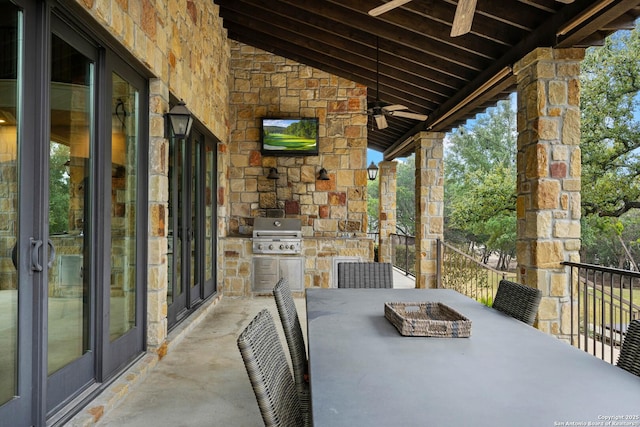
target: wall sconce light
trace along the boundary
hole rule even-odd
[[[191,112],[186,108],[186,104],[181,100],[165,115],[167,119],[168,124],[167,128],[168,132],[167,138],[173,137],[179,139],[185,139],[189,136],[193,120]]]
[[[279,177],[277,169],[275,167],[271,167],[267,176],[268,179],[279,179]]]
[[[321,168],[319,171],[318,180],[330,180],[330,178],[326,169],[325,168]]]
[[[374,164],[373,160],[370,165],[367,169],[368,176],[369,180],[375,180],[377,177],[378,171],[378,167]]]
[[[126,127],[126,119],[128,115],[125,104],[122,98],[117,98],[117,102],[115,108],[115,113],[114,113],[121,125],[121,129],[124,130]]]

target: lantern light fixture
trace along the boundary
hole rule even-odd
[[[181,100],[165,115],[168,123],[167,130],[168,128],[168,138],[173,137],[177,139],[184,139],[188,138],[190,133],[193,122],[192,114],[184,102]]]
[[[373,181],[374,180],[377,178],[378,171],[378,167],[373,163],[373,160],[367,169],[367,171],[369,180]]]

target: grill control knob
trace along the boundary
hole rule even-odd
[[[272,250],[273,250],[274,246],[271,244],[270,246],[269,244],[269,249]]]
[[[263,245],[262,244],[258,244],[257,247],[260,251],[261,250],[263,249]]]

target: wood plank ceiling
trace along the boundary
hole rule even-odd
[[[387,115],[388,128],[379,130],[370,116],[368,147],[385,153],[385,158],[390,159],[411,153],[411,147],[404,147],[406,139],[421,130],[448,131],[505,97],[514,90],[515,80],[510,68],[514,63],[536,47],[582,47],[600,45],[606,36],[619,29],[631,29],[640,13],[640,0],[478,0],[471,31],[463,36],[450,37],[457,0],[414,0],[374,18],[366,12],[383,4],[387,0],[214,0],[220,10],[229,38],[360,83],[368,86],[368,101],[372,103],[378,98],[384,103],[405,105],[412,112],[429,116],[425,122]]]

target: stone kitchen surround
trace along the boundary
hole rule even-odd
[[[304,288],[316,287],[329,288],[335,282],[332,271],[334,257],[358,257],[363,260],[373,260],[373,240],[365,238],[321,238],[303,238],[303,244],[302,255],[304,259]],[[222,255],[224,268],[222,274],[224,294],[228,296],[247,296],[252,295],[252,243],[250,238],[240,237],[228,237],[221,240],[224,251]],[[291,287],[298,288],[297,284],[291,283]]]
[[[251,236],[254,218],[262,216],[300,218],[302,223],[305,287],[329,286],[333,256],[356,256],[366,260],[373,260],[373,242],[366,238],[367,220],[367,186],[366,156],[367,142],[366,87],[244,44],[231,41],[230,104],[230,141],[223,154],[228,162],[227,182],[221,185],[219,200],[226,214],[219,261],[223,293],[230,295],[248,295],[251,290]],[[319,156],[263,156],[260,151],[260,121],[262,117],[296,118],[301,117],[319,117]],[[326,181],[317,180],[320,168],[326,168],[330,179]],[[279,179],[266,178],[271,167],[277,168]]]

